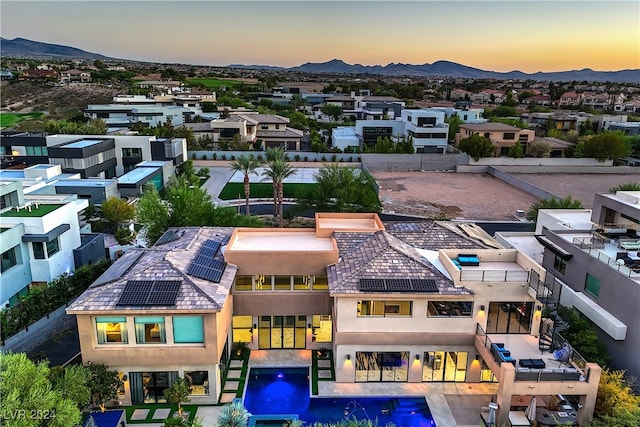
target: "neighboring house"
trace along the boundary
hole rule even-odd
[[[533,141],[536,133],[532,130],[525,130],[505,124],[497,122],[488,122],[476,124],[461,124],[460,129],[455,138],[457,147],[461,140],[475,134],[486,137],[491,140],[495,148],[495,152],[494,157],[504,156],[508,156],[509,150],[516,142],[520,142],[524,146]]]
[[[600,93],[584,92],[582,95],[582,106],[590,108],[597,110],[602,110],[609,109],[612,105],[612,98],[609,94],[605,93]]]
[[[83,178],[95,177],[96,178],[112,178],[116,176],[116,166],[117,162],[116,158],[115,141],[112,137],[100,136],[84,136],[55,135],[51,136],[47,136],[47,143],[50,163],[60,165],[64,173],[78,173]]]
[[[70,172],[76,171],[81,174],[83,178],[92,177],[111,178],[122,175],[134,169],[137,164],[146,161],[171,161],[174,166],[178,166],[186,160],[187,146],[185,138],[162,138],[145,135],[73,135],[59,134],[46,137],[52,163],[63,165],[63,171]],[[71,142],[79,142],[70,148],[76,147],[76,151],[83,146],[84,151],[82,156],[102,156],[103,161],[96,163],[95,158],[87,159],[85,163],[78,159],[64,158],[60,159],[66,152],[61,150],[68,149]],[[90,141],[111,140],[114,144],[108,144],[109,148],[105,144],[99,145]],[[83,166],[89,169],[82,174],[81,169],[73,168],[74,164],[79,168]]]
[[[122,404],[155,404],[176,377],[192,378],[191,400],[195,404],[216,404],[221,394],[222,378],[233,344],[246,343],[251,349],[264,351],[332,349],[336,383],[450,382],[452,386],[483,382],[497,382],[498,423],[506,423],[513,399],[534,392],[542,394],[570,393],[580,405],[576,410],[578,423],[587,422],[593,413],[601,368],[591,363],[570,364],[554,369],[548,358],[540,359],[549,369],[533,369],[513,366],[518,362],[540,357],[538,334],[548,325],[540,319],[546,304],[558,304],[545,285],[545,269],[516,249],[491,249],[464,235],[463,229],[436,222],[382,223],[376,214],[345,214],[317,213],[315,229],[177,228],[168,230],[152,248],[130,250],[68,307],[67,313],[76,315],[83,359],[106,364],[126,377],[124,394],[118,397]]]
[[[447,149],[449,126],[445,121],[445,113],[441,111],[430,109],[422,109],[420,110],[404,110],[402,113],[402,121],[404,124],[404,133],[407,138],[411,138],[416,153],[438,153],[445,154]]]
[[[237,133],[242,141],[253,145],[258,144],[258,149],[263,150],[267,148],[278,147],[282,147],[289,151],[299,151],[301,147],[301,143],[304,132],[294,128],[288,128],[289,119],[285,117],[271,114],[252,114],[246,113],[232,116],[226,119],[217,119],[210,122],[213,130],[214,138],[214,142],[226,141],[231,142]]]
[[[613,109],[617,112],[624,112],[635,113],[640,112],[640,99],[633,99],[624,102],[620,104],[616,104]]]
[[[12,72],[10,70],[0,69],[0,80],[10,80],[14,78],[14,76]]]
[[[45,132],[35,132],[33,133],[27,132],[0,131],[0,150],[1,168],[3,169],[19,165],[23,165],[26,167],[38,164],[45,164],[49,162],[46,134]]]
[[[135,123],[140,122],[149,127],[155,127],[161,124],[165,124],[169,121],[175,126],[181,126],[188,118],[202,113],[201,109],[192,109],[174,105],[152,105],[139,103],[134,105],[120,104],[89,105],[83,111],[85,117],[89,119],[100,119],[104,121],[110,129],[124,128],[128,127]]]
[[[379,137],[380,138],[387,138],[391,140],[396,140],[398,136],[405,135],[405,122],[398,120],[356,120],[355,133],[361,141],[360,149],[373,149]]]
[[[356,133],[356,127],[349,127],[339,126],[332,129],[331,137],[332,143],[332,147],[338,148],[343,151],[346,149],[360,149],[362,145],[361,137]]]
[[[580,105],[581,100],[581,96],[575,92],[564,92],[566,93],[562,94],[558,102],[558,106],[560,107],[565,106],[576,106]]]
[[[640,192],[619,191],[614,194],[596,194],[592,211],[545,210],[546,219],[540,221],[535,233],[544,248],[543,266],[562,284],[563,290],[560,302],[564,305],[571,307],[590,320],[595,327],[601,340],[607,345],[608,353],[612,358],[612,367],[626,369],[630,375],[640,376],[640,360],[637,356],[640,351],[640,318],[636,304],[640,299]],[[563,220],[554,220],[557,216]]]
[[[605,124],[605,129],[612,131],[618,131],[623,133],[628,136],[633,136],[640,135],[640,122],[609,122]]]
[[[58,72],[54,70],[46,70],[30,69],[22,72],[19,78],[21,80],[41,81],[50,80],[58,80],[59,76]]]
[[[0,195],[2,202],[0,213],[0,228],[1,232],[0,245],[2,264],[0,287],[1,292],[0,301],[3,306],[8,303],[12,305],[18,303],[18,296],[24,296],[31,286],[44,286],[60,274],[73,272],[76,267],[74,250],[78,249],[82,243],[80,231],[81,225],[79,217],[82,211],[88,207],[88,201],[79,199],[74,195],[66,195],[56,196],[31,194],[25,195],[20,181],[1,181],[0,186]],[[104,244],[96,257],[84,257],[94,262],[104,257]],[[86,250],[91,251],[89,246]]]
[[[472,92],[457,88],[458,89],[455,89],[451,90],[450,96],[450,100],[452,101],[456,101],[460,100],[462,101],[466,100],[470,101],[472,100],[473,92]]]
[[[548,95],[535,95],[530,97],[526,98],[521,102],[524,104],[535,104],[543,106],[551,106],[552,104],[552,100],[550,96]]]
[[[70,69],[60,73],[60,79],[61,83],[87,83],[91,82],[91,76],[90,72],[76,69]]]
[[[566,157],[565,152],[567,149],[575,147],[576,144],[568,141],[553,137],[535,137],[533,141],[529,142],[529,145],[533,143],[544,143],[548,144],[550,148],[549,157],[554,158],[562,158]],[[525,148],[525,154],[528,153],[528,144]]]
[[[157,190],[162,190],[168,183],[169,178],[174,176],[174,169],[173,164],[169,161],[146,161],[136,165],[136,167],[118,178],[117,183],[118,190],[121,197],[126,197],[135,198],[141,196],[144,190],[144,186],[148,183],[152,183]]]

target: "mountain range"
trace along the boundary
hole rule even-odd
[[[326,62],[318,63],[308,62],[302,65],[288,68],[268,65],[253,65],[231,64],[230,68],[253,69],[315,73],[348,74],[366,74],[390,76],[426,77],[435,76],[469,78],[520,79],[555,81],[589,81],[600,82],[633,83],[640,84],[640,69],[631,69],[615,71],[595,71],[589,68],[568,71],[525,73],[520,71],[500,72],[484,70],[448,61],[441,60],[433,63],[415,64],[391,63],[387,65],[373,65],[349,64],[339,59],[334,59]],[[0,56],[52,58],[60,59],[119,60],[72,47],[28,40],[23,38],[17,38],[12,40],[0,38]]]

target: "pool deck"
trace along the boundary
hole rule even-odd
[[[491,396],[496,394],[498,385],[491,383],[356,383],[337,383],[333,381],[318,381],[318,397],[325,397],[417,396],[424,396],[429,406],[431,412],[438,427],[476,427],[482,423],[480,415],[480,408],[490,402]],[[280,350],[260,351],[252,350],[249,362],[249,367],[295,367],[311,365],[311,350]]]

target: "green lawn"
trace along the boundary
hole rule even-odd
[[[22,121],[27,120],[36,120],[40,119],[44,116],[44,112],[34,112],[30,113],[0,113],[0,127],[12,127]]]
[[[30,210],[27,208],[22,208],[17,212],[15,207],[6,212],[3,212],[1,216],[6,217],[41,217],[57,209],[64,205],[60,204],[39,204],[37,208],[33,205]]]
[[[204,85],[207,89],[212,90],[218,90],[222,86],[229,88],[242,85],[244,83],[239,80],[226,79],[204,78],[191,78],[186,80],[188,84],[199,84]]]
[[[229,182],[223,189],[219,197],[223,200],[231,200],[244,199],[244,183],[235,183]],[[311,183],[285,183],[283,191],[285,198],[298,198],[301,192],[306,191],[317,184]],[[250,198],[273,198],[273,187],[271,183],[252,183],[250,187],[251,189]]]

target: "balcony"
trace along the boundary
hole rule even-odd
[[[541,352],[539,348],[539,340],[535,336],[520,334],[487,334],[480,325],[476,325],[476,348],[495,375],[501,380],[508,375],[506,371],[513,371],[513,382],[570,382],[587,383],[589,378],[590,366],[580,354],[571,348],[565,361],[555,360],[553,352]],[[562,349],[566,341],[557,333],[552,348]]]
[[[570,241],[574,245],[601,262],[606,264],[611,268],[634,280],[640,280],[640,237],[634,229],[627,228],[627,225],[611,225],[607,226],[597,226],[589,233],[562,235],[562,237]]]

